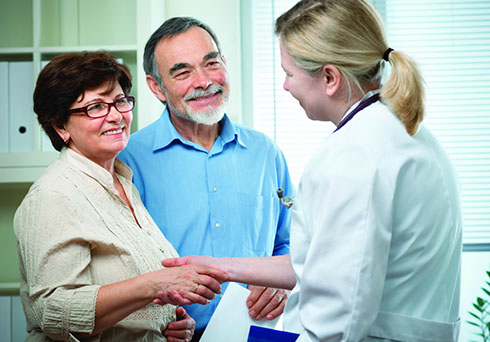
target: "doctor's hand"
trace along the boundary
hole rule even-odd
[[[253,319],[258,320],[265,318],[269,320],[275,319],[283,313],[288,296],[289,291],[282,289],[277,289],[259,286],[249,285],[248,289],[252,292],[247,299],[247,306],[249,309],[249,314]]]
[[[171,258],[165,259],[162,261],[162,265],[169,268],[173,267],[177,267],[187,265],[198,265],[209,266],[212,268],[217,268],[223,270],[227,269],[226,268],[222,258],[217,258],[209,256],[201,255],[190,255],[185,257]],[[223,282],[218,279],[218,281]],[[228,281],[229,279],[224,280]]]
[[[168,325],[166,330],[164,330],[163,335],[167,340],[169,342],[190,342],[194,333],[195,327],[195,321],[187,313],[182,307],[176,307],[177,320],[169,324]]]

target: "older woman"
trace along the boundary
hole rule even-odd
[[[106,52],[64,54],[54,58],[40,73],[34,94],[34,109],[41,125],[56,149],[61,152],[59,157],[33,185],[16,212],[14,226],[18,242],[21,273],[21,297],[27,320],[30,341],[48,341],[53,340],[76,341],[82,338],[92,341],[166,341],[189,341],[195,324],[181,307],[177,311],[180,321],[176,322],[176,304],[205,303],[220,291],[220,283],[211,277],[224,281],[228,275],[215,269],[200,276],[198,267],[166,269],[159,264],[164,259],[178,255],[162,234],[142,204],[136,189],[132,184],[132,171],[115,157],[127,145],[135,99],[128,95],[131,88],[131,76],[128,68]],[[171,299],[171,293],[178,293],[182,300]]]

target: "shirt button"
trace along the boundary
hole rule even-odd
[[[150,232],[148,231],[146,231],[147,235],[150,235]]]
[[[213,191],[216,192],[217,191],[217,187],[213,187]]]
[[[163,255],[164,253],[164,251],[161,247],[160,250],[162,253]]]
[[[220,228],[220,224],[218,223],[216,223],[215,226],[216,228]]]
[[[211,154],[209,154],[209,158],[210,158],[214,155]]]

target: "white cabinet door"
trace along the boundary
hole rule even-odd
[[[28,335],[26,328],[26,322],[20,298],[19,296],[11,296],[11,332],[12,342],[21,342],[25,341]]]
[[[0,296],[0,341],[6,341],[10,342],[11,340],[11,297],[9,296]]]

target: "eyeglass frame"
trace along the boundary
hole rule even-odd
[[[92,103],[86,106],[78,108],[74,108],[67,111],[68,114],[79,113],[83,113],[88,116],[86,117],[93,118],[101,118],[106,116],[110,113],[111,107],[114,107],[120,114],[129,112],[133,110],[135,106],[135,97],[131,96],[124,96],[111,103],[105,102],[98,102]],[[98,104],[104,104],[108,105],[107,113],[105,115],[93,117],[88,114],[88,107],[92,106]],[[129,101],[128,102],[132,103],[132,108],[126,111],[121,111],[116,107],[116,103],[123,99],[127,99]]]

